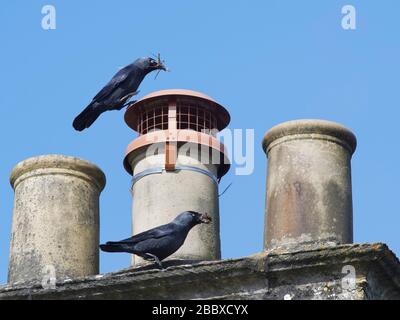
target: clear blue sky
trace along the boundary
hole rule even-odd
[[[81,157],[97,164],[106,172],[108,182],[101,198],[101,240],[119,239],[130,235],[131,212],[130,177],[123,169],[122,162],[125,147],[136,135],[123,123],[123,112],[111,112],[102,116],[91,129],[79,134],[70,126],[73,119],[118,69],[140,56],[160,51],[173,72],[160,74],[156,81],[152,75],[142,83],[140,96],[159,89],[176,88],[194,89],[208,94],[227,107],[232,117],[231,128],[255,128],[255,173],[249,176],[235,176],[230,172],[223,181],[222,187],[233,181],[231,189],[221,198],[221,232],[223,258],[238,257],[262,250],[266,172],[266,158],[261,148],[262,135],[272,126],[281,122],[301,118],[320,118],[339,122],[351,128],[357,136],[359,144],[353,160],[354,242],[386,242],[399,256],[400,192],[399,146],[400,54],[400,4],[399,0],[363,1],[347,0],[293,1],[150,1],[4,0],[0,10],[0,120],[1,144],[0,179],[0,283],[6,282],[7,265],[12,214],[13,193],[8,181],[10,171],[17,162],[34,155],[59,153]],[[129,255],[101,254],[101,271],[106,272],[129,266]],[[357,8],[357,31],[344,31],[341,26],[341,7],[348,3]],[[41,28],[42,5],[53,4],[57,10],[57,30],[45,31]]]

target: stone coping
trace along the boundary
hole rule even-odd
[[[355,244],[332,246],[317,245],[313,244],[289,248],[279,248],[242,258],[194,263],[166,261],[168,267],[164,270],[154,269],[149,266],[142,268],[129,268],[116,272],[75,279],[58,280],[55,289],[43,289],[40,284],[23,284],[11,286],[5,285],[0,287],[0,299],[194,299],[276,299],[281,295],[282,288],[293,291],[306,284],[330,282],[335,277],[343,277],[340,271],[343,265],[354,265],[361,280],[357,291],[361,298],[376,298],[377,293],[382,292],[381,297],[388,298],[400,298],[400,262],[385,244]],[[302,297],[308,299],[317,289],[309,290]],[[321,292],[324,294],[326,285]]]

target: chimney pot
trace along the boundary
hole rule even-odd
[[[77,277],[98,274],[99,270],[99,196],[105,185],[105,175],[98,167],[86,161],[77,158],[60,155],[47,155],[27,159],[16,165],[11,174],[10,181],[15,193],[14,200],[13,218],[8,277],[8,282],[12,284],[19,282],[40,282],[48,275],[43,273],[48,267],[52,267],[55,272],[56,279]]]
[[[321,120],[298,120],[286,122],[274,127],[266,133],[263,142],[263,148],[268,158],[268,168],[266,202],[264,244],[265,250],[280,246],[289,246],[301,243],[349,243],[353,242],[352,213],[351,159],[356,147],[356,138],[352,132],[343,126],[333,122]]]
[[[214,135],[215,130],[222,130],[228,125],[230,117],[226,109],[209,97],[201,93],[188,90],[175,89],[155,92],[146,96],[128,108],[125,114],[125,120],[128,126],[140,134],[128,147],[124,163],[125,169],[134,176],[132,189],[133,199],[132,217],[133,221],[133,235],[169,222],[182,212],[188,210],[211,214],[212,224],[196,226],[189,234],[183,246],[169,258],[185,260],[216,260],[220,258],[219,214],[218,179],[225,175],[230,165],[226,155],[224,145],[217,140]],[[134,256],[132,263],[136,265],[144,262],[141,258]],[[158,147],[157,151],[148,152],[154,146]]]

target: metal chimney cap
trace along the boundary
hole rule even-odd
[[[149,99],[162,96],[170,96],[170,95],[174,96],[178,95],[179,96],[187,96],[196,97],[211,101],[212,102],[217,103],[215,100],[208,96],[200,92],[195,91],[186,89],[169,89],[165,90],[162,90],[150,93],[137,101],[136,104]]]
[[[211,110],[217,115],[218,123],[218,130],[222,130],[227,127],[230,122],[230,116],[228,111],[220,104],[210,97],[202,93],[195,91],[184,89],[169,89],[167,90],[162,90],[151,93],[145,96],[129,107],[128,108],[125,113],[125,121],[129,127],[136,131],[137,127],[138,119],[138,115],[146,106],[150,102],[154,100],[161,100],[164,98],[169,99],[174,97],[178,98],[186,98],[195,100],[196,99],[205,102],[205,104],[212,108]]]

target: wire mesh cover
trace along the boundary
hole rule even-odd
[[[188,103],[183,104],[178,102],[176,115],[177,129],[181,129],[192,130],[209,134],[214,134],[217,130],[217,118],[210,110],[195,105],[186,104]],[[157,130],[166,130],[169,128],[168,123],[168,105],[155,105],[140,113],[139,118],[137,131],[142,135]]]
[[[142,135],[152,131],[159,130],[164,130],[168,129],[168,106],[162,105],[154,105],[154,106],[140,113],[139,118],[137,131]]]

